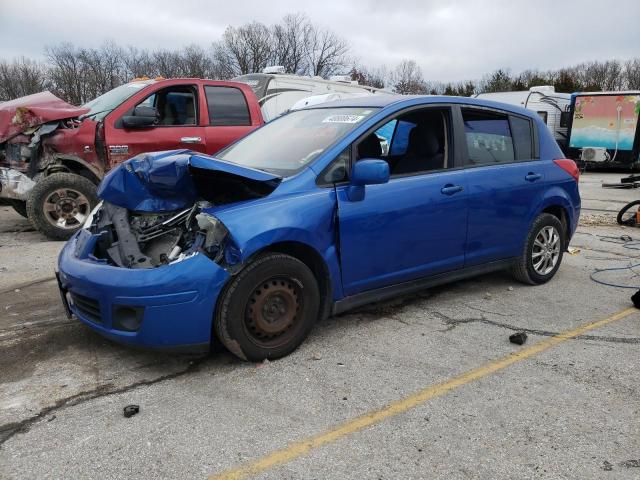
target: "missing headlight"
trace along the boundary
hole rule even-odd
[[[205,239],[202,247],[214,261],[218,261],[221,255],[223,249],[222,246],[229,232],[222,222],[215,217],[206,213],[200,213],[195,216],[199,228],[205,235]]]

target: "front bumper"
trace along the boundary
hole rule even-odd
[[[64,297],[68,302],[71,313],[95,331],[116,342],[150,348],[162,348],[186,350],[201,350],[203,346],[208,347],[211,341],[213,315],[218,295],[230,276],[226,271],[202,254],[196,254],[179,262],[152,269],[130,269],[111,266],[92,257],[90,253],[94,236],[85,230],[81,230],[69,240],[60,253],[58,261],[60,286]],[[118,326],[114,317],[121,307],[129,307],[140,313],[141,321],[136,331],[127,331]]]
[[[35,182],[25,174],[16,170],[4,167],[0,167],[0,198],[26,201],[30,192],[35,185]]]

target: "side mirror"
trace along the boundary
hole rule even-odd
[[[142,128],[155,126],[157,124],[159,117],[157,109],[153,107],[142,105],[138,105],[134,110],[132,115],[126,115],[122,117],[123,125],[127,128]]]
[[[351,177],[351,185],[356,186],[361,186],[373,184],[379,184],[388,183],[390,174],[388,163],[384,160],[368,158],[370,159],[363,159],[356,162],[352,170]]]

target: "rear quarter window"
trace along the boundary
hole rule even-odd
[[[244,126],[251,125],[251,121],[248,107],[245,96],[240,89],[234,87],[214,86],[204,86],[207,102],[209,117],[209,124],[213,126]]]
[[[511,116],[510,119],[512,135],[515,151],[515,156],[516,160],[529,160],[534,157],[533,152],[532,127],[531,121],[525,118],[515,116]]]

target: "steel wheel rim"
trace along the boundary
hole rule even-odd
[[[259,346],[268,347],[278,346],[286,342],[294,334],[296,326],[299,322],[302,305],[302,291],[298,282],[285,276],[280,277],[273,277],[260,283],[250,294],[245,310],[244,326],[252,341]]]
[[[553,226],[545,226],[539,231],[534,240],[531,257],[533,269],[538,275],[548,275],[556,267],[560,254],[561,243],[560,239],[560,235],[557,229]]]
[[[44,215],[49,224],[57,228],[68,230],[77,228],[83,224],[91,210],[90,202],[85,195],[75,189],[65,188],[59,188],[48,195],[45,200],[43,206]]]

